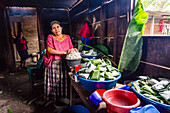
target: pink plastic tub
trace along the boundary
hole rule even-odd
[[[108,91],[104,92],[103,96],[103,100],[106,102],[107,112],[110,113],[129,113],[130,111],[130,109],[138,107],[140,105],[140,101],[134,93],[129,91],[117,89],[109,89],[111,90],[106,90]]]

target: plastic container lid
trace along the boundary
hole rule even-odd
[[[92,93],[89,97],[93,102],[96,106],[97,105],[102,101],[102,98],[97,91],[96,91]]]
[[[124,86],[120,88],[117,89],[120,89],[129,91],[130,90],[130,86]]]
[[[160,113],[153,105],[149,104],[143,107],[140,107],[134,108],[130,110],[130,113]]]
[[[76,65],[75,68],[75,73],[77,73],[77,72],[81,67],[81,65]]]

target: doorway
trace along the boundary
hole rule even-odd
[[[17,37],[18,36],[18,32],[22,31],[23,33],[24,39],[25,37],[28,41],[28,45],[27,43],[28,48],[28,52],[31,56],[32,53],[39,53],[39,43],[38,39],[37,24],[37,19],[36,10],[35,8],[25,7],[9,7],[7,9],[9,16],[11,32],[11,34]],[[16,63],[16,67],[20,66],[19,65],[20,59],[20,57],[16,48],[16,44],[14,43],[13,42],[14,54]],[[27,64],[32,63],[32,59],[30,58],[26,60],[26,62]]]

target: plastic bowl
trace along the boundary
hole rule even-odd
[[[104,92],[103,97],[103,99],[106,103],[107,112],[110,113],[129,113],[130,111],[130,109],[138,107],[140,105],[140,101],[134,93],[129,91],[118,89],[109,89],[111,90],[106,90],[108,91]]]
[[[83,78],[79,76],[77,75],[79,74],[75,74],[78,78],[80,81],[80,82],[85,89],[90,92],[93,92],[98,89],[103,89],[107,90],[113,88],[116,84],[119,78],[120,80],[121,76],[121,73],[116,79],[101,81],[91,80]]]
[[[81,59],[66,59],[67,65],[70,67],[75,67],[76,65],[80,65],[81,61]]]
[[[146,102],[147,104],[151,104],[155,106],[161,113],[169,113],[170,111],[170,105],[163,104],[156,101],[152,100],[148,98],[147,98],[136,91],[134,87],[132,85],[132,89],[135,94],[140,98]]]

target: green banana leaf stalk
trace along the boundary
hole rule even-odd
[[[154,95],[156,95],[156,92],[155,92],[151,89],[152,88],[147,85],[145,85],[141,87],[141,90],[144,90]]]
[[[134,82],[133,85],[137,92],[140,93],[141,91],[140,86],[139,88],[139,83],[138,82]]]
[[[145,23],[147,22],[148,18],[148,13],[145,12],[142,5],[141,0],[138,0],[137,4],[135,8],[134,13],[132,17],[132,19],[129,24],[127,32],[123,46],[123,48],[121,54],[120,60],[119,62],[118,69],[121,70],[123,77],[126,77],[130,75],[134,72],[135,72],[139,65],[142,54],[142,50],[143,40],[142,35],[144,31],[145,27]]]
[[[141,86],[147,85],[144,81],[140,80],[139,82]]]
[[[161,102],[161,100],[155,96],[147,94],[144,94],[142,95],[148,98],[156,101]]]

